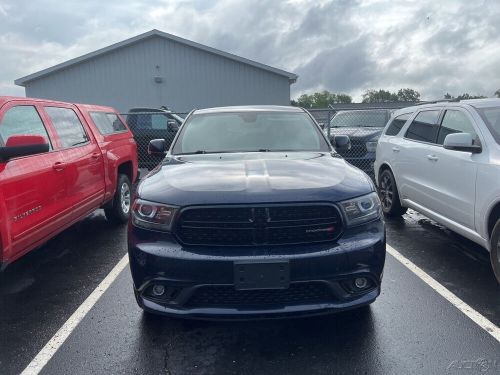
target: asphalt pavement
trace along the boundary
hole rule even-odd
[[[133,297],[129,269],[125,268],[80,323],[43,369],[42,374],[329,374],[337,373],[362,374],[383,374],[500,373],[500,343],[406,267],[388,253],[381,296],[370,308],[323,317],[250,322],[213,322],[185,321],[160,317],[147,318],[137,306]],[[10,266],[0,277],[0,374],[7,375],[20,373],[126,253],[126,227],[112,227],[100,211],[66,231],[43,247]],[[387,221],[388,244],[495,325],[500,326],[500,289],[493,276],[485,250],[410,210],[401,220]]]

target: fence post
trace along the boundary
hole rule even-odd
[[[328,138],[330,141],[331,133],[331,129],[330,125],[332,117],[332,107],[330,103],[328,106],[328,121],[327,125],[328,127],[327,132]]]

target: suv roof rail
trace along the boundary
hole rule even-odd
[[[426,104],[433,104],[443,102],[460,102],[460,99],[456,98],[448,99],[443,98],[445,99],[440,99],[427,101],[423,101],[419,103],[419,105]]]

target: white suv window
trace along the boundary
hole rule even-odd
[[[385,135],[390,136],[394,136],[398,134],[406,122],[412,114],[413,113],[408,113],[395,117],[387,128]]]
[[[440,110],[426,110],[420,112],[415,118],[410,125],[407,131],[405,136],[407,139],[430,143],[435,143],[439,129],[438,122]]]
[[[476,108],[479,113],[486,124],[492,133],[493,137],[494,137],[498,144],[500,144],[500,107],[496,107],[482,108]]]
[[[459,133],[467,133],[471,134],[473,141],[473,145],[480,145],[480,141],[478,136],[471,122],[463,112],[456,110],[447,110],[442,121],[438,136],[437,143],[441,145],[444,143],[444,140],[448,134]]]

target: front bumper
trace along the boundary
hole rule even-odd
[[[209,319],[247,319],[313,315],[342,311],[370,304],[378,297],[385,259],[385,228],[381,219],[366,224],[344,230],[343,235],[334,243],[303,245],[236,248],[230,247],[209,248],[205,247],[182,247],[171,234],[148,231],[129,226],[129,257],[137,302],[146,311],[186,318]],[[290,285],[288,289],[272,289],[237,291],[234,287],[234,263],[241,261],[263,262],[272,261],[287,261],[290,266]],[[364,277],[369,280],[369,287],[361,291],[353,291],[352,280],[356,277]],[[166,293],[161,297],[154,297],[151,292],[153,285],[163,285]]]

